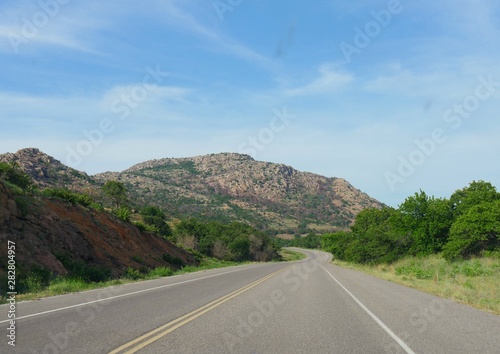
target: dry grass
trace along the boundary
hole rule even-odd
[[[423,258],[412,257],[403,259],[392,264],[368,265],[360,265],[338,261],[333,262],[338,265],[362,271],[375,276],[445,298],[469,305],[496,314],[500,314],[500,258],[487,257],[455,262],[447,262],[438,254]]]
[[[299,260],[303,259],[307,257],[304,253],[299,252],[288,249],[281,249],[279,252],[279,254],[282,258],[283,261],[292,261]]]

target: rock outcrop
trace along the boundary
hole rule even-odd
[[[170,218],[184,219],[192,216],[205,221],[215,220],[223,222],[241,221],[263,230],[272,230],[283,233],[303,233],[309,231],[328,232],[347,228],[352,224],[356,215],[363,209],[372,207],[381,208],[383,204],[357,189],[344,179],[334,177],[330,178],[307,172],[301,172],[287,165],[256,161],[251,156],[233,153],[214,154],[189,158],[169,158],[147,161],[133,166],[122,172],[108,172],[91,176],[66,166],[35,148],[21,150],[13,154],[0,155],[0,161],[15,162],[32,177],[39,187],[64,187],[91,195],[97,199],[100,195],[100,187],[109,180],[118,180],[126,184],[131,201],[137,206],[154,205],[161,207]]]

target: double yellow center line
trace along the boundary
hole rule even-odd
[[[261,278],[231,293],[224,296],[201,307],[160,327],[141,336],[113,350],[108,354],[131,354],[136,352],[158,340],[186,324],[226,302],[263,282],[269,279],[280,272],[284,271],[288,267],[286,267]]]

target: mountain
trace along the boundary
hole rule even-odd
[[[355,217],[361,210],[371,207],[380,208],[383,204],[355,188],[343,178],[330,178],[307,172],[301,172],[287,165],[257,161],[247,155],[228,153],[215,154],[186,158],[168,158],[143,162],[133,166],[123,172],[107,172],[91,176],[66,166],[49,156],[36,149],[24,149],[12,154],[0,155],[0,161],[14,161],[42,187],[58,187],[65,186],[71,189],[98,193],[99,187],[109,180],[119,180],[127,186],[130,200],[138,206],[151,205],[161,206],[170,218],[186,218],[191,216],[204,220],[214,220],[226,222],[241,221],[263,230],[290,233],[311,231],[326,232],[346,228],[353,222]]]

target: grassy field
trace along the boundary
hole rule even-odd
[[[454,262],[446,262],[439,254],[423,258],[412,257],[403,259],[392,264],[368,265],[361,265],[333,260],[334,264],[362,271],[367,273],[390,281],[408,286],[445,298],[470,305],[489,312],[500,314],[500,258],[494,257],[486,257]]]

